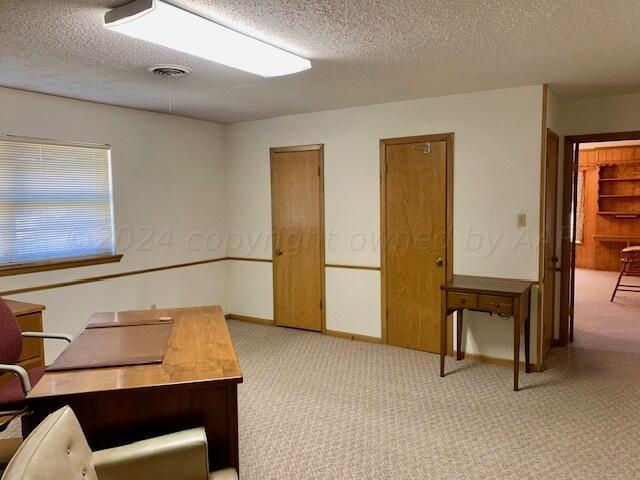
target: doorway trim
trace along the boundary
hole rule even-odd
[[[555,139],[558,145],[557,164],[556,168],[557,172],[555,189],[556,201],[556,211],[554,217],[557,226],[558,215],[557,208],[560,201],[558,194],[558,183],[560,171],[559,169],[561,160],[560,146],[560,138],[558,134],[546,125],[546,121],[544,122],[543,133],[544,137],[543,141],[541,173],[540,192],[540,207],[539,256],[538,293],[537,306],[538,310],[537,317],[536,362],[535,369],[542,372],[544,368],[543,347],[544,323],[544,313],[545,305],[548,299],[544,298],[544,293],[545,263],[547,253],[544,247],[545,243],[546,201],[546,181],[548,141],[549,137]],[[554,290],[551,295],[552,307],[553,329],[555,332],[555,307],[557,299],[555,293],[557,289],[554,278]],[[557,255],[558,247],[557,242],[554,255]],[[546,87],[544,105],[546,106]],[[559,271],[556,266],[556,273]]]
[[[319,205],[320,266],[321,292],[321,334],[326,334],[326,289],[325,266],[325,227],[324,184],[324,144],[310,144],[308,145],[301,145],[270,148],[270,185],[271,207],[272,249],[272,259],[276,259],[275,234],[275,226],[274,222],[275,202],[273,193],[274,189],[273,180],[273,164],[274,154],[279,153],[306,151],[318,151],[319,175],[319,187],[318,191]],[[275,262],[273,262],[272,272],[273,318],[274,325],[278,325],[276,317],[276,283]]]
[[[578,170],[578,158],[574,155],[576,147],[581,143],[632,140],[640,140],[640,131],[625,131],[619,132],[573,135],[567,135],[564,139],[562,221],[561,262],[559,336],[558,345],[566,346],[573,341],[573,306],[573,293],[575,289],[575,236],[572,230],[572,218],[576,216],[575,194],[577,187],[578,176],[573,174]]]
[[[386,146],[412,143],[445,141],[447,150],[446,157],[446,225],[445,270],[446,279],[449,280],[453,275],[453,158],[454,132],[447,133],[380,139],[380,224],[381,280],[381,343],[387,344],[387,306],[386,283],[387,261],[386,229],[387,225],[386,204]],[[448,354],[453,355],[453,341],[452,330],[449,325],[448,332]],[[448,321],[451,322],[451,316]]]

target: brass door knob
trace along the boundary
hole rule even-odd
[[[441,258],[437,258],[435,262],[438,267],[442,267],[443,263],[443,259]]]
[[[284,252],[280,249],[278,247],[275,251],[275,252],[277,256],[281,256],[283,253]]]

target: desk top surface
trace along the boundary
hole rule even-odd
[[[531,287],[533,282],[529,281],[505,279],[499,278],[472,276],[454,275],[454,277],[441,286],[441,290],[449,290],[462,292],[512,296],[519,296],[528,291]]]
[[[211,384],[230,384],[243,382],[242,374],[221,307],[217,306],[200,307],[119,312],[119,318],[147,318],[151,315],[158,316],[171,316],[174,321],[163,362],[159,364],[53,372],[47,372],[28,395],[28,401],[57,396],[73,395],[118,390],[200,383]]]
[[[9,308],[13,314],[17,316],[40,312],[46,309],[44,305],[23,302],[14,300],[4,299]]]

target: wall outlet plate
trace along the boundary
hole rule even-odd
[[[517,227],[521,228],[522,227],[526,227],[526,214],[522,213],[521,214],[517,214]]]

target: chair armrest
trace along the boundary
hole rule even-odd
[[[5,372],[10,373],[18,377],[20,381],[24,394],[27,395],[30,391],[32,387],[31,386],[29,376],[26,370],[22,367],[18,365],[6,364],[0,364],[0,372]]]
[[[64,340],[70,343],[73,341],[73,336],[68,334],[57,333],[35,332],[22,332],[22,336],[26,338],[32,338],[53,339]]]
[[[207,439],[203,428],[195,428],[137,442],[132,444],[99,451],[95,452],[93,456],[94,465],[99,480],[145,479],[164,480],[209,480],[207,446]]]

